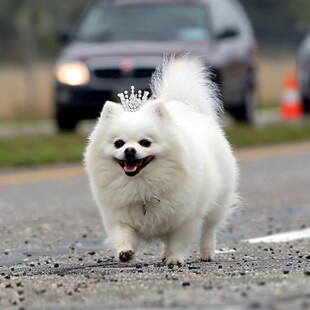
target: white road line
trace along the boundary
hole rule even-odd
[[[276,234],[262,237],[244,240],[245,242],[254,243],[260,243],[260,242],[264,243],[268,243],[275,242],[275,243],[282,242],[286,242],[303,239],[310,238],[310,228],[301,230],[298,231],[294,231],[283,233]]]
[[[236,252],[236,249],[222,248],[223,249],[215,250],[216,255],[217,254],[223,254]]]
[[[260,146],[251,148],[237,149],[234,152],[240,162],[255,160],[286,156],[310,153],[310,141],[303,141],[305,142],[295,143],[283,144],[267,146]]]
[[[246,242],[255,244],[256,243],[270,243],[275,242],[273,243],[287,242],[297,240],[310,238],[310,228],[301,230],[297,231],[294,231],[276,234],[262,237],[243,240],[242,242]],[[236,249],[228,248],[223,248],[215,251],[216,254],[225,254],[232,253],[237,251]]]
[[[61,168],[47,169],[43,169],[31,171],[17,173],[7,174],[0,175],[0,185],[13,185],[18,184],[38,182],[54,180],[60,180],[69,178],[85,176],[85,169],[81,166],[77,166],[75,167]]]

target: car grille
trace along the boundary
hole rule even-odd
[[[119,69],[98,69],[94,70],[94,75],[99,78],[106,79],[110,79],[131,78],[150,78],[153,73],[156,70],[153,68],[138,68],[140,69],[135,69],[129,72],[125,72]]]

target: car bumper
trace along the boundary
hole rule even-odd
[[[131,80],[122,79],[116,80],[112,83],[104,83],[106,87],[101,87],[100,83],[92,83],[86,86],[73,86],[62,84],[56,81],[55,90],[55,94],[56,114],[63,113],[63,112],[70,113],[77,119],[89,119],[98,117],[104,104],[108,100],[117,102],[121,101],[117,95],[121,92],[124,92],[125,90],[130,91],[130,87],[133,85],[138,89],[144,90],[149,89],[149,85],[151,77],[145,79]]]
[[[75,87],[58,83],[56,83],[55,90],[55,94],[56,114],[63,113],[64,111],[67,113],[72,113],[72,117],[79,119],[95,118],[99,116],[100,113],[105,102],[113,99],[112,92],[107,90],[93,89],[89,87],[85,86],[81,86]]]

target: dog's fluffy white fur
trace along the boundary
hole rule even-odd
[[[163,257],[166,264],[183,264],[191,246],[200,236],[200,253],[203,260],[214,259],[216,231],[229,215],[237,201],[238,168],[230,146],[226,139],[218,119],[218,111],[221,107],[215,88],[208,78],[203,67],[196,62],[187,58],[165,60],[163,67],[154,74],[151,85],[153,95],[138,112],[125,112],[120,104],[106,102],[98,122],[90,136],[85,155],[85,164],[92,191],[100,210],[107,235],[116,249],[118,258],[122,261],[128,261],[133,257],[139,241],[159,239],[164,242]],[[133,163],[125,164],[128,153],[135,158]],[[161,199],[159,204],[154,197]],[[146,166],[140,169],[147,162]]]

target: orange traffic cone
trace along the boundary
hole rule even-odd
[[[303,116],[304,112],[303,106],[300,95],[298,81],[295,73],[292,73],[288,75],[287,76],[284,83],[284,89],[281,108],[281,115],[284,120],[295,120],[299,119]]]

